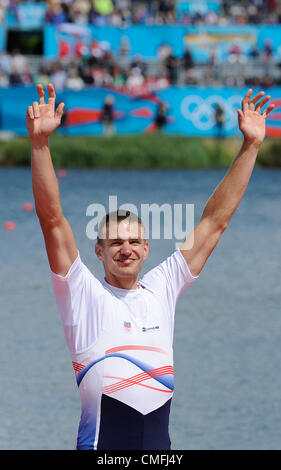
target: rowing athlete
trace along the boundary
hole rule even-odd
[[[60,124],[65,106],[61,103],[55,108],[56,95],[53,85],[48,84],[48,101],[42,85],[37,86],[39,100],[28,107],[26,120],[32,147],[32,181],[36,210],[44,236],[55,296],[62,320],[66,340],[70,353],[82,402],[82,409],[77,438],[77,449],[110,450],[169,450],[171,445],[168,428],[170,407],[174,389],[173,360],[173,340],[174,316],[178,298],[195,281],[228,225],[244,194],[251,176],[259,149],[265,137],[266,118],[274,108],[273,104],[267,106],[270,97],[261,92],[252,97],[252,89],[247,92],[238,111],[238,123],[244,138],[241,149],[227,173],[208,201],[200,221],[181,247],[160,264],[139,279],[140,270],[149,253],[149,246],[142,221],[135,215],[129,212],[110,213],[101,221],[95,251],[97,257],[104,265],[105,278],[100,280],[87,268],[81,259],[72,229],[65,217],[61,206],[59,188],[50,153],[48,139]]]

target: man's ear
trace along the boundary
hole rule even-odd
[[[98,258],[98,259],[102,261],[103,259],[103,248],[101,244],[100,243],[96,243],[95,246],[95,251],[96,255]]]

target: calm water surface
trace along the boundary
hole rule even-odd
[[[245,197],[197,282],[180,299],[176,313],[175,338],[175,356],[176,386],[171,415],[170,431],[173,449],[281,449],[281,263],[280,259],[281,237],[281,171],[255,170]],[[0,169],[0,257],[1,261],[0,280],[1,327],[0,334],[1,369],[0,392],[0,449],[73,449],[80,415],[80,400],[57,308],[53,297],[43,239],[35,214],[22,211],[22,203],[32,200],[30,171],[25,169]],[[98,202],[108,207],[108,195],[117,195],[119,204],[130,202],[139,207],[143,203],[195,204],[195,218],[197,223],[208,198],[224,174],[224,171],[110,171],[70,170],[64,179],[60,180],[62,205],[74,231],[83,261],[99,277],[103,276],[102,268],[94,254],[92,241],[86,237],[86,226],[89,221],[85,211],[90,203]],[[174,250],[174,241],[152,240],[150,255],[143,268],[144,272],[155,266]],[[11,232],[3,230],[5,220],[14,220],[17,228]]]

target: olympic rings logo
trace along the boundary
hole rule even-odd
[[[237,123],[237,109],[241,107],[241,102],[242,98],[241,95],[234,95],[228,98],[227,99],[219,95],[212,95],[204,99],[198,95],[189,95],[184,98],[181,104],[181,113],[185,119],[191,121],[196,128],[203,131],[207,131],[211,129],[215,126],[215,107],[218,103],[222,108],[225,115],[225,122],[224,126],[226,130],[233,130]]]

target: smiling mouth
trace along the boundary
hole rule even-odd
[[[136,259],[128,258],[124,259],[117,259],[117,263],[124,265],[129,265],[133,263],[135,260],[136,262]]]

